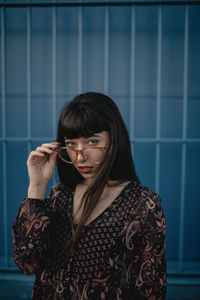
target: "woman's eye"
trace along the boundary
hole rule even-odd
[[[70,142],[65,142],[66,147],[73,147],[75,144],[74,143],[69,141]]]
[[[90,140],[89,143],[89,145],[97,145],[99,141],[97,140]]]

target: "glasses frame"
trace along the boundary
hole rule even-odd
[[[74,164],[77,160],[79,154],[81,154],[84,159],[86,160],[86,158],[84,156],[83,151],[86,149],[95,149],[100,150],[103,154],[102,158],[100,162],[98,164],[102,162],[105,156],[105,150],[109,148],[109,146],[104,146],[106,147],[84,147],[83,149],[79,150],[73,149],[75,148],[71,148],[69,149],[75,152],[76,154],[76,158],[74,162],[65,160],[60,154],[61,149],[62,150],[66,150],[70,148],[69,147],[59,147],[54,150],[57,152],[57,153],[60,159],[66,163],[70,164]]]

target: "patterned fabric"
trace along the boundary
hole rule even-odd
[[[145,299],[154,300],[165,299],[166,289],[165,227],[165,222],[159,196],[147,188],[136,182],[129,182],[120,194],[107,209],[88,225],[84,227],[83,231],[70,256],[63,249],[65,242],[71,236],[73,223],[72,216],[74,191],[60,183],[52,188],[49,198],[44,200],[24,198],[13,226],[13,233],[14,237],[13,250],[16,263],[24,274],[36,274],[32,295],[32,299],[95,300],[105,299],[110,300],[141,300]]]

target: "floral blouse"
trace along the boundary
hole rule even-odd
[[[32,299],[43,300],[61,299],[66,300],[98,300],[102,299],[111,300],[156,300],[165,299],[166,291],[166,267],[165,244],[165,222],[159,196],[152,191],[136,182],[129,182],[124,188],[118,197],[95,219],[83,229],[81,235],[70,256],[63,249],[67,239],[71,234],[74,225],[72,217],[74,190],[60,183],[52,188],[48,199],[44,200],[25,198],[22,202],[17,216],[13,225],[13,232],[14,238],[13,247],[14,257],[17,265],[24,274],[36,274],[32,295]]]

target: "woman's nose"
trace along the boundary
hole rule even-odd
[[[82,150],[77,150],[77,160],[76,158],[77,162],[81,162],[85,161],[85,158]]]

